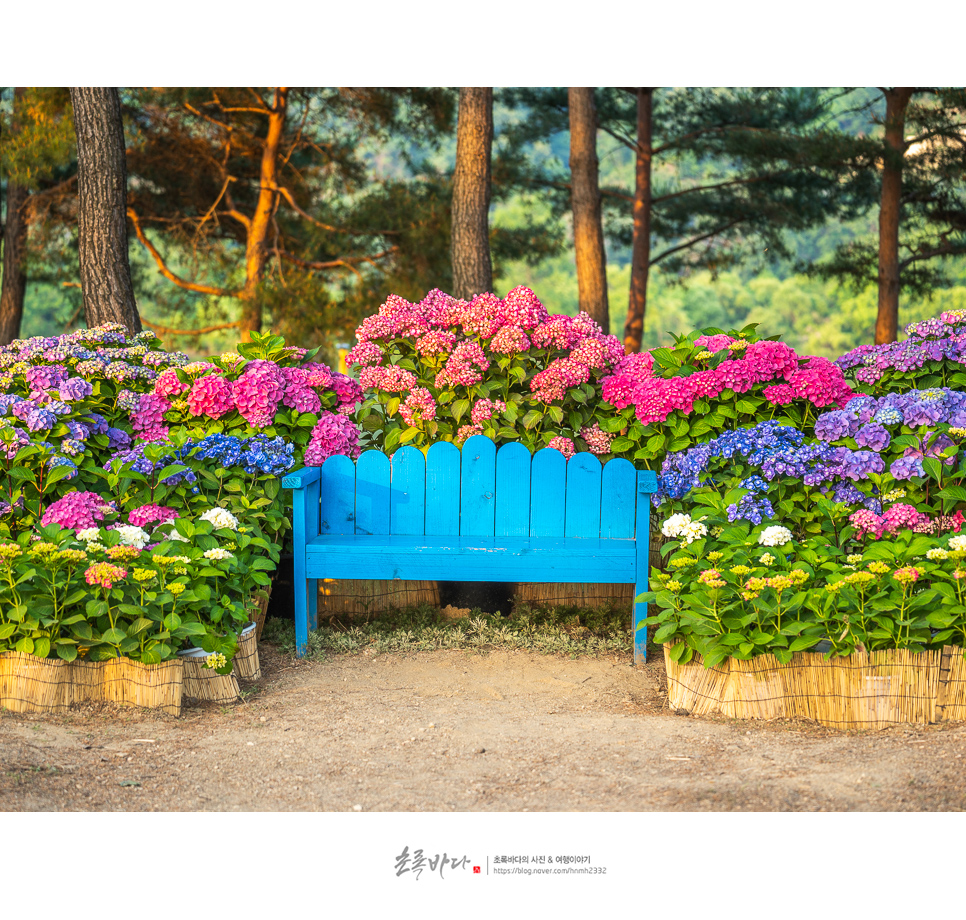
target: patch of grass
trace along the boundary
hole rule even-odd
[[[512,615],[486,614],[475,608],[467,619],[451,620],[443,617],[438,609],[426,604],[389,610],[361,618],[332,618],[308,636],[308,659],[324,660],[327,654],[406,652],[453,648],[483,651],[507,649],[524,649],[548,654],[591,655],[633,652],[631,616],[626,604],[614,604],[596,608],[517,605]],[[263,637],[286,652],[295,653],[295,625],[287,620],[271,619],[266,622]],[[648,656],[660,653],[660,648],[649,645]]]

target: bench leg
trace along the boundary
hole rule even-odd
[[[645,663],[646,659],[647,627],[642,624],[647,615],[647,603],[634,601],[632,610],[634,638],[634,665],[640,665]],[[644,580],[638,582],[635,586],[635,599],[648,590],[646,574]]]

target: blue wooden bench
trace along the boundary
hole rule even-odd
[[[298,655],[305,655],[308,632],[317,626],[317,580],[322,578],[518,582],[634,583],[636,598],[648,588],[650,495],[657,487],[655,472],[637,470],[625,459],[613,459],[604,465],[591,453],[578,453],[568,461],[556,449],[544,448],[533,455],[522,445],[510,442],[497,450],[490,438],[475,435],[466,441],[461,451],[450,442],[435,443],[425,453],[408,445],[396,451],[391,460],[379,450],[366,451],[354,462],[346,456],[329,457],[321,467],[304,468],[285,475],[282,486],[293,489],[294,567],[296,641]],[[645,660],[646,628],[642,626],[647,604],[634,602],[635,663]]]

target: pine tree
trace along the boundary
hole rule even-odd
[[[119,95],[116,88],[71,87],[71,97],[78,150],[78,229],[80,270],[86,322],[89,327],[110,322],[120,323],[132,332],[140,332],[142,327],[134,297],[128,253],[126,213],[127,179],[124,136]]]
[[[568,106],[570,141],[571,199],[572,203],[574,242],[580,309],[588,314],[605,330],[609,329],[609,318],[605,252],[601,219],[601,198],[598,185],[597,124],[593,87],[570,87],[568,91]]]
[[[625,350],[639,350],[646,319],[646,293],[650,270],[655,268],[682,281],[701,268],[715,274],[748,260],[763,262],[790,256],[784,232],[818,226],[834,216],[848,218],[864,211],[871,204],[874,185],[863,168],[869,157],[868,147],[834,128],[828,113],[829,94],[818,89],[697,88],[664,89],[602,88],[594,94],[600,130],[633,152],[636,165],[635,191],[604,185],[601,189],[605,234],[613,246],[630,248],[634,267],[625,336]],[[519,141],[543,139],[566,128],[566,92],[559,88],[509,91],[508,103],[528,107],[530,114],[518,131]],[[560,193],[570,188],[570,176],[549,164],[537,180],[550,192],[549,199],[560,210]]]
[[[923,296],[949,283],[944,263],[966,253],[966,90],[959,88],[896,88],[882,88],[871,115],[882,128],[881,135],[869,141],[872,152],[866,162],[866,172],[879,187],[879,223],[877,240],[857,240],[840,247],[828,261],[814,267],[812,274],[848,281],[857,290],[874,283],[878,290],[878,310],[875,331],[875,343],[895,341],[898,333],[900,292]]]
[[[453,185],[451,253],[453,269],[453,293],[456,297],[469,300],[476,294],[492,290],[492,264],[489,235],[489,209],[491,193],[491,163],[493,132],[493,91],[491,87],[460,87],[456,158]]]
[[[402,296],[425,293],[427,277],[448,280],[449,188],[443,178],[430,175],[414,181],[407,173],[406,149],[376,178],[364,155],[386,141],[428,142],[451,127],[455,98],[448,90],[377,88],[304,89],[198,88],[194,89],[130,92],[129,101],[137,131],[128,151],[133,186],[128,210],[136,235],[165,278],[180,289],[213,298],[237,298],[241,303],[241,316],[207,328],[239,328],[244,339],[270,319],[273,328],[299,340],[354,327],[359,307],[373,308],[386,293],[386,278],[392,275]],[[151,324],[165,335],[199,332]],[[192,256],[185,270],[175,270],[174,257]]]

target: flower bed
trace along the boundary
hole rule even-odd
[[[358,451],[358,429],[350,416],[362,397],[358,383],[313,361],[313,353],[286,347],[280,338],[260,335],[234,353],[199,362],[159,350],[150,332],[128,339],[122,327],[107,326],[58,337],[18,341],[0,350],[0,608],[0,650],[54,663],[128,661],[146,667],[177,662],[178,651],[199,646],[210,678],[230,676],[241,630],[258,616],[290,524],[278,477],[298,463],[319,463],[332,454]]]

